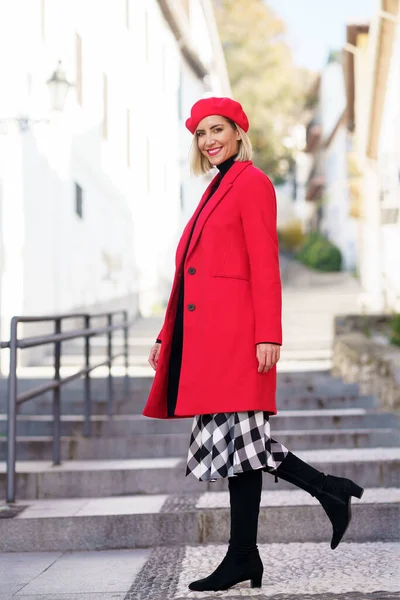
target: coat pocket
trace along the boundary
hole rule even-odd
[[[246,248],[236,241],[232,241],[224,245],[220,243],[218,247],[214,248],[213,258],[211,270],[212,277],[215,277],[231,279],[238,279],[248,281],[250,280],[250,267]]]
[[[247,282],[251,280],[250,279],[248,276],[244,275],[230,275],[222,274],[224,275],[218,274],[212,274],[213,279],[214,278],[229,279],[235,279],[242,280]]]

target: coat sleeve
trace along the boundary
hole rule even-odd
[[[255,318],[255,344],[268,340],[272,343],[282,344],[282,298],[279,259],[279,252],[277,232],[277,212],[275,191],[271,182],[265,174],[257,170],[240,183],[237,198],[249,260],[251,277],[251,286]]]

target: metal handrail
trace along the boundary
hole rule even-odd
[[[6,342],[0,342],[0,349],[10,348],[10,366],[8,380],[7,435],[6,490],[6,503],[15,503],[16,441],[17,409],[19,405],[48,391],[53,391],[53,465],[61,465],[61,387],[74,380],[84,376],[84,415],[83,436],[91,437],[91,383],[90,372],[102,366],[108,366],[107,391],[107,413],[110,418],[114,412],[114,395],[112,369],[113,360],[123,355],[125,359],[125,383],[127,387],[129,362],[129,328],[131,324],[128,320],[128,314],[126,310],[94,314],[82,313],[71,313],[59,315],[35,317],[14,316],[11,321],[10,334],[10,340]],[[18,394],[17,357],[17,350],[34,347],[54,343],[54,376],[52,381]],[[84,338],[85,342],[84,357],[86,367],[62,379],[60,374],[62,351],[61,342],[78,338]],[[55,327],[53,334],[18,339],[17,329],[19,323],[35,323],[54,322]],[[90,337],[107,334],[107,359],[94,365],[90,366]],[[84,328],[66,332],[62,332],[63,320],[84,318]],[[123,330],[124,351],[113,355],[113,332],[117,330]],[[107,318],[107,326],[99,327],[91,327],[91,320],[96,318]],[[114,323],[113,318],[120,314],[123,318],[122,322]]]

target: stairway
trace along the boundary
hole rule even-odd
[[[24,404],[18,419],[17,466],[17,506],[26,507],[13,518],[0,519],[0,551],[5,552],[130,548],[224,543],[228,537],[229,513],[226,480],[206,484],[185,476],[185,462],[192,420],[161,421],[144,418],[141,414],[152,381],[151,376],[131,379],[128,397],[124,396],[124,378],[116,379],[116,415],[110,419],[105,414],[105,381],[94,380],[94,409],[92,438],[83,438],[81,417],[82,393],[78,381],[64,390],[62,402],[62,466],[54,467],[51,463],[51,400],[46,396]],[[399,538],[400,494],[400,460],[398,418],[392,414],[380,412],[373,397],[359,396],[357,386],[345,384],[325,371],[278,374],[278,403],[281,408],[278,416],[270,419],[274,437],[281,440],[300,456],[325,472],[352,478],[367,488],[362,500],[353,502],[353,523],[346,536],[347,541],[360,542],[394,541]],[[265,473],[260,523],[259,543],[296,543],[329,541],[330,525],[317,501],[304,492],[283,481],[276,485],[271,475]],[[5,406],[4,387],[0,386],[0,465],[0,494],[5,494]]]
[[[210,600],[216,596],[189,592],[187,583],[210,573],[225,555],[229,518],[227,482],[201,483],[192,477],[185,478],[185,462],[191,425],[190,420],[158,421],[140,416],[154,376],[147,362],[147,353],[162,324],[161,317],[137,321],[130,335],[131,362],[128,394],[124,393],[123,367],[115,367],[115,416],[110,420],[107,415],[105,370],[93,372],[93,438],[82,437],[83,382],[74,381],[62,390],[62,465],[54,467],[51,462],[51,395],[23,403],[18,420],[17,506],[0,512],[0,596],[6,591],[1,579],[12,582],[12,590],[20,589],[22,580],[30,582],[26,589],[38,600],[50,600],[60,593],[65,600],[92,598],[131,600]],[[272,433],[305,460],[323,471],[352,478],[366,488],[362,500],[353,500],[353,521],[337,551],[330,551],[330,525],[321,507],[311,496],[283,481],[275,485],[273,476],[264,474],[258,546],[265,566],[263,589],[249,589],[247,582],[217,596],[229,600],[250,596],[266,600],[356,600],[392,600],[399,598],[400,583],[396,574],[399,551],[400,495],[400,460],[398,416],[381,411],[374,396],[360,396],[358,386],[346,384],[330,375],[334,314],[357,312],[357,282],[346,273],[318,274],[290,261],[282,260],[284,287],[284,343],[278,369],[278,416],[271,419]],[[20,369],[19,392],[40,383],[52,374],[50,358],[45,365]],[[0,495],[5,494],[5,381],[0,379]],[[81,360],[81,350],[73,343],[64,344],[64,375],[75,371]],[[96,359],[105,351],[100,342],[95,348]]]

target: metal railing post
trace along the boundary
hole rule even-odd
[[[124,318],[124,328],[123,332],[124,340],[124,350],[125,370],[125,374],[124,389],[125,397],[127,397],[129,392],[129,331],[128,312],[126,310],[123,314]]]
[[[7,433],[7,467],[6,490],[6,499],[7,503],[15,503],[15,480],[16,458],[16,440],[17,390],[17,335],[18,319],[13,317],[11,321],[10,336],[10,362],[8,388],[8,410]]]
[[[91,437],[91,415],[92,411],[91,382],[90,374],[88,371],[85,376],[84,385],[84,420],[83,435],[87,437]],[[90,336],[86,334],[85,339],[85,367],[89,369],[90,363]],[[90,324],[91,320],[90,315],[85,315],[85,329],[90,329]]]
[[[61,392],[60,385],[59,385],[53,389],[53,465],[61,465],[61,451],[60,447],[61,443],[61,422],[60,415],[61,411],[60,406],[60,396]],[[61,341],[54,342],[54,381],[60,383],[61,352]],[[55,319],[55,334],[61,334],[61,319]]]
[[[0,349],[9,348],[10,356],[7,397],[7,435],[6,480],[6,502],[14,504],[16,492],[17,417],[18,405],[40,396],[52,391],[53,441],[52,456],[55,465],[61,464],[61,389],[63,385],[85,376],[84,418],[83,429],[84,435],[91,435],[92,400],[91,379],[90,372],[104,366],[108,366],[107,391],[107,411],[110,418],[114,415],[115,393],[112,369],[114,359],[124,356],[125,375],[124,390],[127,395],[129,388],[129,330],[128,311],[119,311],[112,313],[104,313],[92,315],[84,314],[71,314],[37,317],[13,317],[11,321],[10,340],[6,342],[0,342]],[[19,349],[31,348],[53,343],[54,365],[54,375],[53,380],[18,394],[17,362]],[[83,337],[85,341],[85,368],[63,378],[61,376],[62,342]],[[54,333],[18,339],[18,323],[54,322]],[[96,364],[91,364],[91,349],[90,337],[107,334],[107,358]],[[61,332],[64,319],[78,318],[85,318],[85,329]],[[113,333],[123,330],[123,348],[113,356]],[[93,327],[91,320],[95,318],[107,318],[107,325]],[[118,315],[118,322],[113,323],[114,315]]]
[[[108,340],[107,348],[108,366],[109,370],[108,377],[108,414],[110,417],[113,415],[114,405],[113,389],[112,366],[112,330],[108,332],[107,338]],[[112,314],[108,314],[107,317],[108,326],[110,327],[112,326],[113,316]]]

